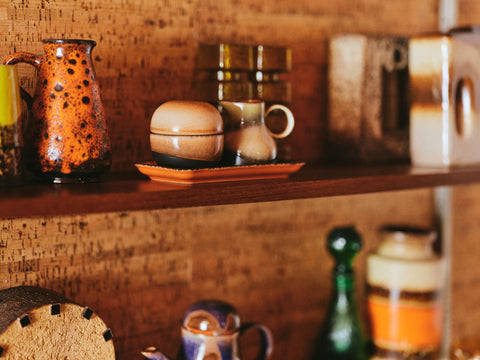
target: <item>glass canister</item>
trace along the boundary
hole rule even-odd
[[[398,226],[388,226],[381,229],[380,234],[382,241],[376,252],[370,254],[367,260],[367,299],[368,311],[375,351],[375,356],[371,359],[405,359],[409,358],[438,359],[442,340],[443,316],[443,297],[445,286],[446,267],[444,259],[433,251],[433,243],[437,236],[434,231],[427,229]]]

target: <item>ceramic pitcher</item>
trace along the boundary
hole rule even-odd
[[[32,118],[26,126],[25,131],[27,165],[32,172],[55,182],[88,181],[98,180],[99,175],[110,167],[111,160],[110,141],[103,106],[92,60],[91,52],[96,43],[90,40],[47,39],[43,41],[44,55],[38,55],[22,52],[11,55],[5,60],[6,65],[24,62],[34,66],[39,71],[34,96],[29,102]]]
[[[239,337],[249,329],[255,329],[259,331],[262,341],[262,346],[259,354],[256,360],[264,360],[269,359],[273,350],[273,338],[271,333],[268,328],[263,325],[256,323],[249,323],[241,324],[239,315],[236,309],[230,304],[216,300],[202,300],[189,307],[185,314],[181,331],[182,335],[182,346],[175,360],[240,360]],[[141,353],[149,360],[168,360],[171,359],[153,347],[149,347]]]
[[[263,164],[273,162],[277,156],[277,148],[274,139],[281,139],[287,137],[292,131],[294,127],[294,117],[291,111],[285,106],[278,104],[271,105],[265,110],[265,102],[258,100],[246,100],[244,101],[219,101],[219,107],[224,123],[224,157],[222,161],[226,165],[240,165]],[[265,117],[275,110],[283,111],[286,117],[287,123],[283,131],[279,133],[275,133],[269,130],[265,123]]]

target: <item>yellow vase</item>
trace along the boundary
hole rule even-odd
[[[21,131],[22,115],[22,100],[19,85],[17,67],[14,65],[0,65],[0,182],[7,182],[18,179],[22,173],[22,135]]]

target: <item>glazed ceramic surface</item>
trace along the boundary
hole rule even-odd
[[[98,176],[110,167],[111,159],[110,141],[102,102],[91,55],[92,50],[96,43],[89,40],[58,40],[52,39],[43,41],[44,54],[40,56],[22,52],[11,55],[5,60],[6,64],[13,64],[23,62],[33,65],[38,71],[37,84],[31,105],[32,120],[26,126],[26,144],[30,145],[28,153],[29,166],[34,173],[44,176],[57,182],[98,180]]]
[[[176,169],[159,166],[152,162],[134,164],[140,172],[150,177],[151,180],[182,184],[191,184],[216,182],[239,181],[262,179],[276,179],[285,178],[301,169],[306,163],[289,163],[269,164],[245,166],[238,166],[192,169]]]
[[[158,165],[183,169],[191,169],[213,167],[218,164],[222,156],[224,145],[223,121],[217,109],[209,103],[194,101],[168,101],[157,108],[152,116],[150,126],[150,143],[153,156]]]
[[[328,136],[328,156],[332,161],[350,163],[389,163],[393,161],[409,161],[409,127],[408,60],[408,37],[353,34],[339,34],[332,37],[329,43],[328,90],[328,120],[327,124]]]
[[[238,339],[246,330],[253,328],[258,330],[262,339],[262,347],[259,355],[256,359],[269,359],[273,350],[273,338],[268,328],[260,324],[254,323],[241,324],[240,317],[236,309],[231,304],[216,300],[206,300],[195,303],[186,311],[181,332],[182,338],[182,345],[177,360],[240,360],[240,355]],[[155,348],[151,347],[144,350],[142,353],[147,359],[154,360],[163,360],[170,359]]]
[[[22,104],[17,69],[17,65],[0,65],[0,182],[9,182],[18,178],[22,173],[22,160],[23,148],[21,128],[22,122]]]
[[[465,31],[455,31],[448,35],[415,37],[410,40],[410,48],[409,65],[412,102],[410,112],[410,148],[412,163],[416,165],[441,167],[472,164],[480,163],[480,148],[477,144],[480,140],[480,117],[478,113],[480,106],[480,67],[477,60],[480,55],[480,34],[467,30]]]
[[[385,227],[381,232],[383,241],[376,252],[372,253],[367,260],[367,267],[368,309],[372,330],[373,339],[376,349],[376,359],[388,359],[407,358],[422,355],[422,359],[438,359],[441,344],[443,323],[443,294],[446,270],[444,260],[433,252],[432,244],[436,237],[434,232],[424,229],[397,227]]]
[[[214,106],[206,102],[190,101],[168,101],[158,107],[152,116],[150,126],[150,133],[166,135],[204,135],[219,134],[223,133],[223,122],[219,112]]]
[[[191,168],[214,166],[219,162],[222,156],[223,146],[223,134],[207,135],[168,135],[150,134],[150,143],[154,158],[158,164],[166,166],[186,168],[193,167]],[[183,158],[186,166],[178,166]],[[171,163],[167,160],[172,157]]]
[[[224,156],[223,163],[227,165],[243,165],[269,163],[276,159],[277,155],[277,148],[274,139],[279,139],[287,137],[292,131],[294,127],[294,116],[288,108],[282,105],[271,105],[265,112],[265,104],[263,101],[251,100],[233,102],[229,101],[223,101],[219,102],[224,123],[225,129],[225,135]],[[287,120],[286,128],[280,133],[274,133],[269,130],[265,124],[265,117],[274,110],[279,110],[285,113]]]

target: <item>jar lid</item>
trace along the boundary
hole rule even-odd
[[[184,329],[194,333],[212,336],[224,335],[236,332],[240,327],[240,317],[236,309],[228,303],[218,300],[202,300],[191,305],[185,313],[183,324]]]
[[[378,255],[387,256],[392,258],[412,260],[424,260],[436,258],[433,247],[433,243],[436,239],[437,233],[432,229],[416,227],[396,225],[388,225],[381,228],[380,230],[383,240],[377,250]]]
[[[152,116],[150,127],[151,133],[165,135],[204,135],[221,134],[223,131],[223,121],[219,112],[214,106],[206,102],[194,101],[176,101],[169,101],[161,105],[157,108]]]

